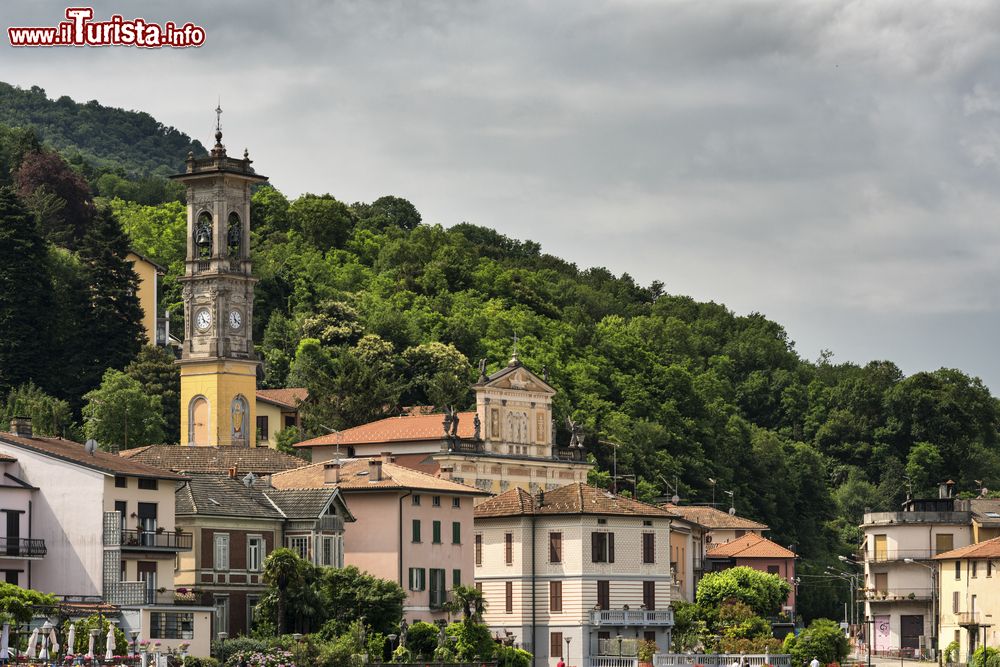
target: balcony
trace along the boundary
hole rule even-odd
[[[866,600],[872,603],[884,602],[888,603],[914,601],[929,601],[933,599],[934,588],[903,588],[901,589],[888,589],[884,591],[868,589],[861,591],[862,599]]]
[[[168,552],[187,551],[192,550],[192,533],[150,531],[142,530],[121,530],[120,545],[123,551],[157,551]]]
[[[912,512],[880,512],[864,513],[862,528],[874,526],[885,526],[903,524],[967,524],[970,520],[972,514],[968,511],[947,511],[933,512],[916,511]]]
[[[863,556],[868,563],[878,563],[900,561],[907,559],[912,559],[916,561],[930,560],[939,553],[944,553],[931,549],[897,549],[887,548],[864,552]]]
[[[448,437],[444,446],[448,452],[454,452],[480,454],[485,453],[485,445],[483,441],[469,440],[463,440],[458,438]]]
[[[571,447],[556,447],[552,450],[555,458],[561,461],[582,462],[586,460],[585,450],[583,448]]]
[[[980,623],[980,613],[974,611],[972,612],[960,612],[956,614],[957,622],[959,626],[966,627],[977,627]]]
[[[155,604],[157,591],[148,587],[146,582],[140,581],[126,581],[105,584],[104,599],[107,603],[123,606],[137,606]]]
[[[45,556],[47,552],[46,546],[43,539],[8,538],[0,538],[0,559],[39,559]]]
[[[660,610],[630,610],[626,609],[616,610],[592,610],[590,620],[592,626],[602,626],[622,627],[629,626],[672,626],[674,622],[673,610],[670,608]]]

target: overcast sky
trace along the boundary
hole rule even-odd
[[[208,31],[203,48],[170,51],[120,47],[29,49],[0,48],[0,81],[45,87],[47,94],[146,111],[209,145],[217,96],[222,99],[225,140],[232,154],[247,147],[259,170],[287,195],[328,192],[348,203],[394,193],[413,201],[428,223],[472,222],[542,243],[544,250],[586,266],[602,265],[646,283],[661,279],[669,292],[723,303],[740,314],[759,311],[784,325],[801,355],[814,360],[825,347],[840,361],[894,360],[908,373],[948,366],[977,375],[1000,394],[1000,364],[995,333],[1000,323],[1000,4],[991,2],[787,2],[554,2],[416,2],[140,2],[92,2],[98,20],[115,13],[157,21],[196,22]],[[56,25],[66,3],[5,1],[4,25]]]

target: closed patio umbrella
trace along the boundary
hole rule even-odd
[[[111,625],[108,632],[107,637],[107,647],[105,656],[105,660],[111,660],[114,656],[114,650],[116,649],[115,634],[114,635],[115,626]]]
[[[53,626],[49,634],[49,645],[50,655],[54,655],[58,653],[60,647],[58,642],[55,625]]]
[[[29,637],[26,652],[26,657],[32,660],[36,658],[36,652],[39,632],[38,628],[35,628]]]
[[[10,628],[9,623],[3,623],[2,633],[0,633],[0,658],[5,664],[9,659],[9,640]]]
[[[95,639],[98,632],[97,630],[94,630],[89,633],[88,650],[86,657],[93,659],[95,656]]]
[[[75,645],[76,633],[75,624],[71,624],[67,634],[66,645],[66,653],[71,654],[75,653]]]

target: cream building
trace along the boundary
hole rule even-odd
[[[672,513],[664,509],[628,499],[579,482],[534,494],[517,487],[481,503],[476,507],[474,545],[476,581],[487,603],[484,620],[496,634],[513,633],[515,641],[534,654],[534,666],[554,666],[561,656],[569,665],[583,665],[596,656],[634,655],[638,640],[653,640],[662,651],[668,649],[673,621],[669,540]]]
[[[304,388],[284,388],[282,389],[257,389],[256,394],[256,429],[257,443],[259,447],[276,447],[277,435],[283,429],[294,426],[301,429],[302,424],[299,412],[300,407],[308,398],[308,390]]]
[[[159,281],[162,276],[166,274],[166,269],[140,253],[130,249],[126,258],[130,262],[139,279],[138,295],[140,306],[143,311],[142,325],[149,345],[167,345],[168,339],[167,320],[158,318]]]
[[[938,647],[943,652],[952,641],[958,642],[959,649],[954,661],[967,663],[977,647],[984,645],[996,647],[1000,641],[1000,572],[996,571],[1000,563],[1000,537],[942,553],[934,557],[939,583],[939,617],[940,627]]]
[[[377,456],[384,452],[393,453],[399,463],[431,473],[443,472],[456,481],[474,486],[488,493],[502,493],[511,488],[521,488],[532,493],[586,480],[591,464],[586,462],[582,440],[577,435],[567,448],[555,444],[552,405],[555,389],[524,366],[515,355],[507,366],[489,375],[484,370],[475,386],[476,410],[453,415],[420,413],[385,419],[303,442],[295,446],[311,449],[313,462],[329,461],[339,456],[356,457]]]
[[[900,512],[870,512],[865,514],[862,526],[864,540],[862,549],[864,581],[865,615],[872,620],[871,643],[875,653],[898,655],[899,650],[908,655],[928,654],[946,638],[935,636],[935,586],[933,565],[935,556],[969,545],[972,540],[970,501],[952,498],[950,485],[942,485],[938,498],[907,500]]]
[[[10,433],[0,433],[0,458],[9,459],[7,472],[36,490],[32,499],[30,537],[44,542],[46,556],[31,563],[31,587],[72,601],[105,602],[118,608],[123,629],[139,631],[139,638],[160,641],[167,648],[189,642],[192,655],[209,656],[211,608],[178,603],[173,577],[175,556],[191,550],[191,534],[178,531],[175,524],[174,485],[186,477],[98,450],[87,450],[84,445],[60,438],[34,437],[29,419],[15,419]]]

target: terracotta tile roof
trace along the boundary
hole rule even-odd
[[[92,455],[86,452],[83,444],[61,438],[41,437],[24,438],[7,433],[0,433],[0,446],[18,448],[36,452],[77,465],[114,475],[128,475],[138,477],[163,479],[183,480],[187,477],[137,461],[121,457],[115,454],[98,450]]]
[[[369,459],[353,459],[342,463],[339,487],[345,493],[374,490],[389,490],[412,489],[474,495],[490,495],[478,488],[433,476],[395,463],[382,463],[382,479],[378,482],[370,480],[369,467]],[[271,484],[277,489],[295,489],[328,488],[333,485],[324,484],[326,463],[318,463],[274,474],[271,478]]]
[[[1000,558],[1000,537],[988,540],[956,549],[934,556],[934,560],[938,560],[987,559]]]
[[[605,490],[579,482],[554,489],[539,495],[533,495],[520,488],[515,488],[487,500],[475,507],[475,518],[487,518],[526,515],[559,515],[572,514],[659,517],[670,517],[675,516],[666,509],[621,496],[616,496]]]
[[[709,506],[677,505],[668,502],[663,507],[687,520],[698,524],[707,529],[734,529],[757,530],[769,530],[769,526],[742,517],[736,516]]]
[[[795,558],[796,554],[790,550],[774,542],[755,533],[749,533],[727,543],[716,545],[706,553],[706,558]]]
[[[339,434],[328,434],[298,443],[295,447],[310,447],[322,445],[350,445],[431,440],[444,440],[443,421],[444,415],[440,413],[414,414],[404,416],[387,418],[341,431]],[[461,412],[459,416],[458,436],[463,439],[472,438],[474,434],[473,420],[476,412]]]
[[[308,390],[305,388],[286,388],[282,389],[261,389],[256,391],[256,398],[260,400],[290,409],[297,410],[300,403],[305,402],[308,398]]]
[[[264,447],[250,448],[165,445],[152,445],[128,450],[119,453],[122,458],[177,472],[226,474],[231,467],[235,465],[240,476],[252,471],[256,475],[266,475],[307,465],[307,461],[282,452]]]

